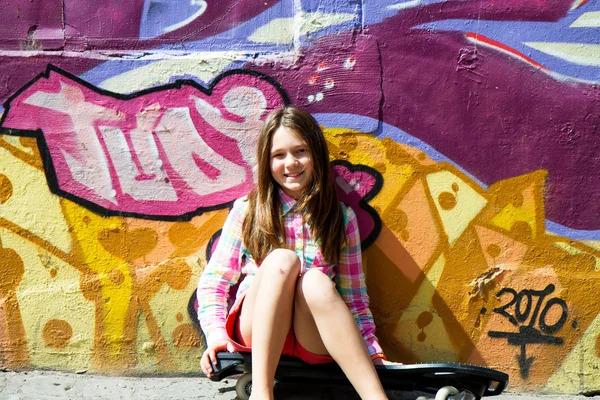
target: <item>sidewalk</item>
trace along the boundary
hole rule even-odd
[[[44,371],[31,371],[29,372],[6,372],[0,373],[0,400],[54,400],[63,399],[76,400],[80,399],[91,400],[161,400],[206,399],[231,400],[235,398],[234,381],[225,381],[214,383],[202,377],[115,377],[87,374],[79,374]]]
[[[177,400],[204,399],[231,400],[235,399],[235,378],[216,383],[202,377],[114,377],[86,374],[77,374],[46,371],[31,371],[29,372],[0,372],[0,400],[64,400]],[[289,386],[280,388],[279,397],[283,399],[296,400],[308,399],[327,400],[347,400],[357,398],[352,392],[337,388],[323,388],[306,386],[298,387]],[[587,400],[591,398],[582,396],[552,395],[507,393],[488,399],[503,400]],[[418,394],[410,393],[393,393],[391,398],[399,400],[414,400]],[[600,399],[597,395],[591,399]]]

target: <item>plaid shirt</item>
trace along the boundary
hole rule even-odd
[[[283,209],[286,241],[288,248],[293,249],[301,261],[301,273],[312,268],[317,268],[334,280],[338,291],[357,323],[371,355],[383,353],[375,335],[375,327],[369,307],[369,303],[363,271],[358,225],[356,217],[352,209],[342,204],[348,242],[343,248],[338,266],[326,263],[319,247],[311,238],[309,225],[302,222],[302,214],[296,210],[296,201],[279,189]],[[242,226],[248,205],[245,197],[236,201],[226,220],[216,248],[199,280],[197,295],[199,307],[198,316],[208,344],[220,339],[228,339],[225,326],[228,309],[229,288],[237,284],[242,274],[246,276],[241,282],[236,297],[245,294],[252,282],[258,268],[242,242]]]

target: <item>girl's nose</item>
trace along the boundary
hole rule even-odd
[[[292,155],[288,155],[286,158],[286,165],[293,166],[291,165],[296,165],[298,162],[297,158]]]

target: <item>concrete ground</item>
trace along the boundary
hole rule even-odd
[[[88,374],[78,374],[42,371],[31,371],[29,372],[0,372],[0,400],[80,400],[176,400],[203,399],[232,400],[236,398],[235,389],[235,378],[216,383],[202,377],[113,377]],[[358,398],[352,391],[341,388],[327,388],[304,386],[279,386],[276,396],[282,399],[297,400],[306,399],[329,400],[349,400]],[[590,397],[577,396],[528,394],[505,393],[489,399],[504,400],[586,400]],[[400,400],[415,400],[419,394],[394,392],[390,394],[390,398]]]

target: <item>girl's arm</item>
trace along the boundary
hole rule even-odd
[[[242,240],[242,225],[246,213],[247,203],[244,199],[237,199],[225,222],[216,248],[202,274],[198,283],[197,297],[198,301],[198,315],[199,321],[206,338],[208,347],[217,342],[222,342],[228,339],[225,326],[228,309],[229,289],[237,283],[241,274],[239,259]]]
[[[382,350],[375,335],[375,326],[371,312],[369,308],[369,298],[367,292],[366,284],[362,266],[362,259],[358,224],[356,216],[352,209],[348,207],[342,206],[346,225],[347,244],[343,247],[336,277],[336,284],[338,291],[353,315],[363,336],[369,352],[372,358],[385,358]]]

